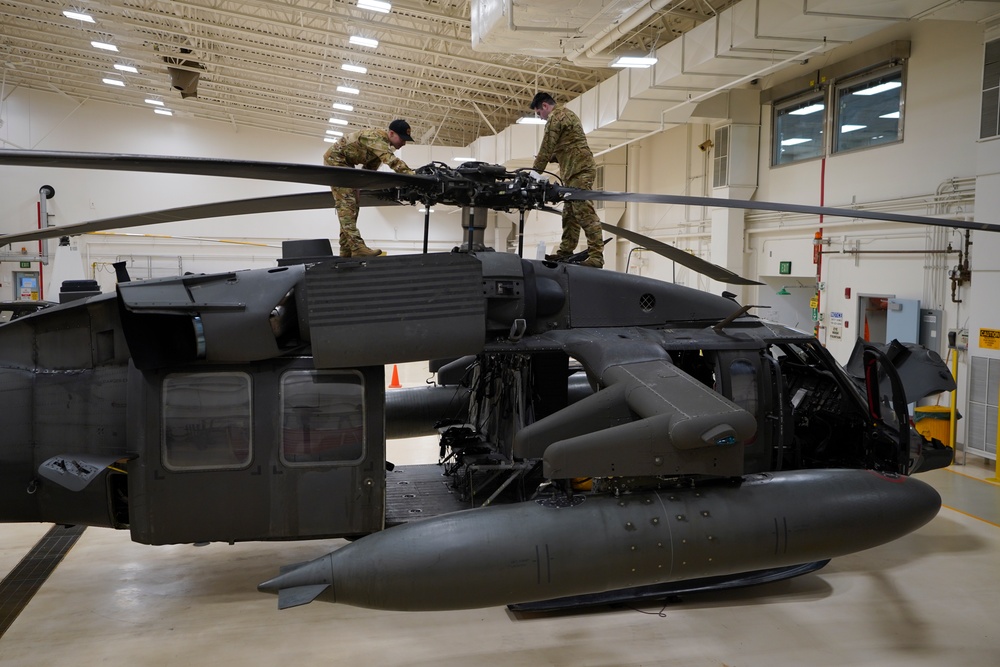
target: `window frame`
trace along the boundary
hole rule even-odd
[[[821,86],[810,90],[803,91],[775,102],[772,108],[772,131],[771,166],[776,167],[799,163],[824,157],[828,154],[827,137],[829,103],[826,86]],[[787,109],[797,110],[818,103],[823,104],[823,109],[818,112],[820,141],[818,153],[805,157],[783,161],[779,160],[779,154],[782,147],[779,129],[779,120],[793,113]]]
[[[904,115],[906,84],[906,69],[902,63],[895,63],[873,68],[862,73],[839,80],[831,87],[829,108],[833,109],[830,154],[835,155],[902,143],[904,132]],[[842,119],[844,113],[841,102],[843,92],[878,79],[889,78],[898,72],[899,83],[898,94],[899,101],[897,107],[899,115],[896,121],[896,139],[848,147],[841,147],[842,136],[849,133],[842,130],[844,126]],[[846,95],[853,95],[852,91]]]

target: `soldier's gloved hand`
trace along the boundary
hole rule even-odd
[[[542,182],[547,182],[548,179],[542,174],[534,170],[530,170],[529,173],[532,179]]]

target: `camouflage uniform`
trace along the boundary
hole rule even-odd
[[[386,164],[396,173],[411,174],[415,173],[405,163],[394,155],[393,148],[388,139],[388,131],[379,129],[359,130],[342,138],[328,149],[324,156],[324,163],[329,166],[342,167],[354,167],[360,164],[364,169],[377,170],[381,164]],[[357,220],[359,208],[359,191],[354,189],[333,187],[331,189],[340,225],[340,256],[349,257],[353,254],[369,254],[367,247],[357,228]]]
[[[557,162],[560,166],[560,173],[563,183],[567,186],[588,190],[592,189],[596,173],[596,168],[593,155],[586,141],[581,122],[577,115],[564,107],[556,106],[548,116],[544,136],[532,168],[538,172],[544,171],[549,162]],[[560,258],[575,254],[581,227],[587,239],[588,252],[587,265],[603,267],[603,240],[599,218],[590,200],[565,201],[562,216],[562,240],[556,255]]]

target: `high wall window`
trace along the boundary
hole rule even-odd
[[[825,152],[824,134],[826,122],[826,111],[825,93],[821,91],[810,93],[776,104],[774,108],[774,124],[772,164],[777,165],[824,156]]]
[[[1000,40],[995,40],[987,43],[985,47],[982,94],[980,138],[986,138],[1000,136]]]
[[[173,470],[239,469],[250,465],[252,454],[251,382],[248,374],[236,372],[216,373],[183,373],[171,374],[164,379],[162,389],[162,454],[164,467]]]
[[[350,463],[362,461],[364,452],[365,433],[363,381],[361,375],[353,372],[324,372],[303,370],[284,373],[281,382],[281,460],[288,465],[314,465],[318,463]]]
[[[807,91],[775,101],[773,107],[772,155],[771,164],[776,166],[902,141],[905,82],[905,65],[896,62],[875,67],[837,79],[829,79]]]
[[[902,67],[897,67],[860,77],[855,77],[835,86],[834,91],[837,102],[834,120],[834,153],[896,142],[902,140],[902,109],[903,77]]]

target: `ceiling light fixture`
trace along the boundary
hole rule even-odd
[[[343,119],[335,118],[330,118],[329,123],[337,125],[345,126],[348,125],[348,121]]]
[[[610,66],[614,68],[647,68],[657,63],[657,58],[650,56],[619,56],[616,60],[612,62]]]
[[[144,100],[145,103],[152,105],[161,107],[165,105],[163,101],[149,98]]]
[[[360,91],[356,88],[340,85],[335,88],[337,92],[348,94],[358,95]]]
[[[121,71],[136,74],[138,74],[138,69],[134,66],[117,63],[113,65],[115,69]]]
[[[874,95],[883,92],[901,87],[901,82],[897,81],[891,81],[879,84],[866,89],[854,91],[853,95]]]
[[[324,142],[330,143],[334,143],[338,142],[338,139],[330,137],[324,137]]]
[[[349,43],[355,45],[373,48],[377,48],[379,44],[378,40],[370,38],[367,38],[355,35],[351,35],[349,39]]]
[[[791,138],[780,141],[780,146],[792,146],[804,143],[810,142],[812,140],[808,138]]]
[[[91,45],[95,48],[114,52],[118,52],[118,47],[112,44],[101,42],[95,41],[91,41]]]
[[[367,72],[367,68],[362,66],[358,66],[346,63],[341,65],[341,69],[346,71],[364,74]]]
[[[879,118],[890,119],[896,119],[900,118],[900,113],[898,110],[896,111],[885,114],[879,116]]]
[[[806,115],[821,111],[826,107],[822,104],[817,103],[811,105],[800,108],[793,111],[788,112],[789,115]]]
[[[524,116],[517,119],[516,124],[537,124],[542,125],[546,123],[546,121],[536,116]]]
[[[66,17],[88,23],[95,23],[94,18],[87,14],[80,13],[67,10],[65,10],[61,13]]]
[[[867,127],[867,125],[855,125],[845,124],[840,127],[841,133],[846,133],[855,131],[863,129]]]
[[[124,87],[126,85],[125,82],[120,79],[107,78],[103,78],[102,81],[106,84],[120,87]]]
[[[467,162],[473,162],[477,160],[473,157],[453,157],[452,159],[453,161],[462,163]]]
[[[391,3],[378,0],[358,0],[357,4],[358,8],[383,13],[389,13],[391,10]]]
[[[333,103],[332,106],[333,109],[339,110],[347,112],[351,112],[355,109],[353,106],[341,103]]]
[[[344,133],[340,131],[336,130],[328,129],[327,131],[326,129],[326,134],[336,137],[343,137]]]
[[[156,108],[158,109],[154,109],[154,113],[161,115],[172,116],[172,111],[168,109],[164,109]]]

